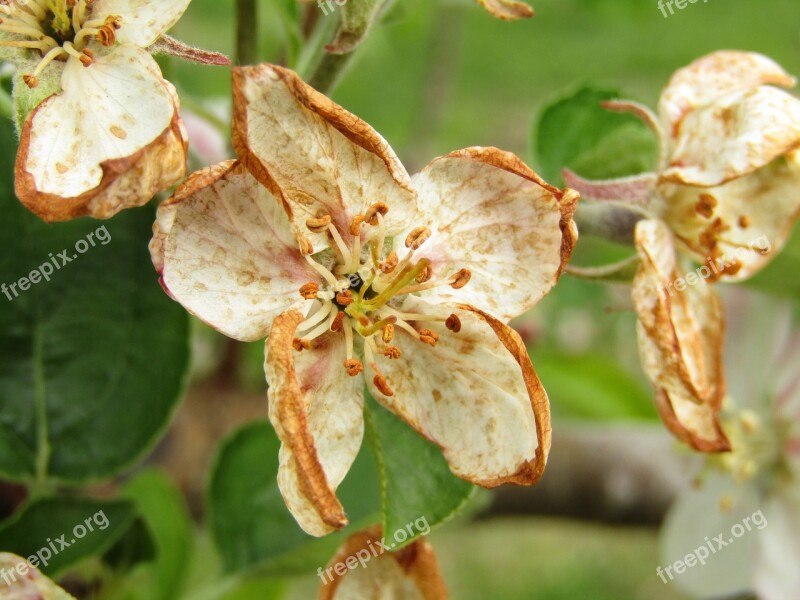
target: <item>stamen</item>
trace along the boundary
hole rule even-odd
[[[352,359],[353,355],[354,345],[352,325],[350,319],[345,318],[343,322],[343,326],[345,337],[346,355],[347,359]]]
[[[377,202],[371,206],[367,211],[364,216],[364,220],[373,226],[379,226],[378,215],[385,216],[388,212],[389,208],[387,204],[383,202]]]
[[[433,330],[427,329],[423,329],[419,333],[420,335],[419,339],[424,343],[431,345],[433,347],[435,347],[439,339],[439,334]]]
[[[345,313],[339,310],[332,324],[330,329],[334,332],[338,332],[342,331],[343,327],[343,323],[345,318]]]
[[[338,313],[335,311],[330,311],[328,317],[325,321],[310,332],[305,335],[303,339],[306,340],[312,340],[329,331]]]
[[[364,215],[359,214],[354,217],[351,222],[350,227],[350,233],[354,236],[360,236],[360,229],[361,225],[365,220]]]
[[[295,351],[301,352],[305,349],[310,349],[311,345],[308,340],[298,338],[294,338],[292,345]]]
[[[327,226],[328,231],[334,241],[337,248],[342,257],[343,263],[347,268],[348,272],[353,267],[352,262],[353,262],[351,253],[336,227],[329,223]]]
[[[332,219],[330,215],[324,215],[319,217],[307,219],[306,223],[306,227],[311,231],[318,234],[326,230],[328,226],[332,223]]]
[[[398,347],[394,346],[387,346],[387,347],[382,354],[390,359],[397,359],[401,357],[402,353]]]
[[[341,291],[336,294],[336,302],[341,306],[347,306],[352,305],[354,301],[353,296],[351,290],[347,290]]]
[[[389,316],[382,319],[372,324],[362,328],[358,330],[360,335],[365,338],[369,337],[382,330],[388,325],[393,324],[397,321],[397,318],[393,316]]]
[[[408,235],[405,241],[405,245],[407,248],[411,248],[415,250],[419,249],[431,236],[431,231],[427,227],[421,226],[411,231]]]
[[[364,371],[364,367],[362,363],[357,359],[348,359],[344,361],[344,366],[349,376],[354,377]]]
[[[326,268],[313,259],[310,254],[305,253],[304,255],[308,263],[334,288],[338,287],[338,282],[335,276]]]
[[[385,344],[389,344],[393,340],[394,336],[394,324],[389,322],[383,329],[382,340]]]
[[[334,308],[333,302],[324,302],[316,312],[298,325],[297,331],[305,331],[315,326],[329,317],[331,312]]]
[[[432,278],[433,274],[433,270],[429,265],[424,271],[417,276],[416,281],[419,283],[424,283],[428,281]]]
[[[451,331],[455,333],[459,333],[461,329],[462,325],[460,320],[458,316],[452,313],[445,322],[446,327]]]
[[[373,379],[373,382],[376,388],[383,394],[388,397],[394,396],[394,393],[385,378],[382,374],[376,374]]]
[[[750,218],[746,215],[741,215],[738,220],[738,224],[740,228],[745,229],[749,227],[751,223],[751,222]]]
[[[364,348],[367,362],[375,372],[373,382],[376,388],[383,394],[388,397],[395,395],[385,378],[382,374],[376,362],[374,356],[376,352],[375,343],[372,338],[367,338]]]
[[[716,198],[712,194],[702,193],[699,196],[694,208],[696,213],[706,218],[711,218],[718,203]]]
[[[305,299],[309,300],[313,300],[317,298],[319,292],[319,288],[318,283],[310,282],[305,284],[301,287],[299,291],[301,296]]]
[[[299,248],[302,254],[307,255],[312,255],[314,252],[313,246],[308,238],[304,236],[299,236],[297,241],[298,241]]]
[[[451,277],[451,282],[450,284],[453,289],[460,289],[467,285],[471,278],[471,272],[467,269],[462,269]]]
[[[387,257],[385,261],[380,261],[376,266],[380,269],[383,274],[388,274],[393,272],[397,266],[399,261],[397,253],[393,249]]]

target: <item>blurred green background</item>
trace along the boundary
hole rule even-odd
[[[537,166],[530,148],[531,130],[542,107],[588,83],[619,90],[626,96],[654,107],[661,89],[674,71],[700,56],[719,49],[741,49],[766,53],[792,73],[800,73],[800,3],[786,0],[710,0],[690,5],[665,19],[655,0],[535,0],[536,17],[529,21],[509,23],[493,20],[471,0],[401,0],[388,20],[372,32],[332,97],[376,128],[390,143],[412,173],[436,156],[470,145],[493,145],[512,151]],[[654,576],[658,561],[656,529],[613,527],[535,517],[506,517],[446,527],[432,535],[455,599],[666,599],[680,596]],[[639,369],[627,291],[565,278],[532,314],[516,323],[528,341],[534,361],[552,399],[556,425],[590,419],[655,421],[650,394]],[[233,52],[232,0],[195,0],[175,31],[176,37],[217,51]],[[227,71],[174,63],[172,77],[191,102],[207,102],[211,95],[216,110],[226,106],[230,89]],[[260,58],[282,63],[285,38],[278,1],[262,1]],[[263,385],[261,344],[244,349],[239,383],[255,392]],[[796,242],[761,280],[761,286],[798,296],[798,288],[783,282],[783,269],[800,255]],[[620,252],[585,239],[579,248],[578,261],[599,249],[610,256]],[[292,598],[311,598],[316,581],[311,577],[300,583]],[[219,343],[204,329],[199,336],[209,347]]]

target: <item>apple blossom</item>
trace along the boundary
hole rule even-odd
[[[535,483],[542,474],[550,444],[549,401],[518,335],[506,323],[533,306],[557,282],[578,236],[572,221],[578,194],[550,186],[515,156],[494,148],[468,148],[437,159],[411,178],[388,145],[370,126],[306,85],[294,72],[273,65],[234,69],[234,144],[239,158],[193,174],[159,210],[150,251],[165,290],[188,310],[229,337],[253,341],[267,337],[265,371],[270,388],[270,417],[281,440],[279,484],[288,507],[305,531],[321,536],[348,523],[335,492],[358,453],[363,434],[363,392],[365,380],[376,400],[439,445],[455,475],[483,486]]]

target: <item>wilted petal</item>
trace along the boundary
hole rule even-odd
[[[706,263],[712,258],[713,279],[736,281],[747,279],[764,267],[781,249],[790,234],[800,210],[800,152],[793,151],[750,174],[718,187],[706,188],[664,185],[660,188],[665,199],[662,210],[662,217],[699,262]],[[698,207],[712,206],[713,212],[704,214]],[[721,226],[719,234],[705,234]]]
[[[363,435],[363,376],[350,377],[343,366],[346,356],[343,334],[328,333],[313,340],[311,348],[298,353],[291,347],[297,327],[304,317],[301,311],[294,309],[276,317],[268,340],[265,368],[269,389],[269,416],[282,443],[278,481],[284,500],[300,526],[310,535],[321,536],[347,525],[347,519],[335,491],[349,470],[358,453]]]
[[[538,481],[545,467],[551,439],[549,401],[518,334],[498,320],[469,305],[431,305],[417,298],[407,297],[401,310],[445,317],[452,313],[460,319],[461,331],[452,333],[443,325],[425,323],[425,327],[438,333],[439,340],[435,347],[425,345],[400,328],[396,328],[393,342],[402,352],[400,359],[380,361],[379,365],[394,395],[387,397],[369,380],[372,395],[388,409],[402,418],[421,434],[439,445],[453,472],[459,477],[485,487],[493,487],[507,483],[529,485]]]
[[[632,299],[639,318],[638,328],[639,352],[643,368],[656,389],[657,406],[664,422],[675,435],[699,451],[718,451],[728,449],[729,445],[719,425],[718,414],[725,392],[722,362],[722,350],[724,329],[721,305],[711,286],[699,277],[682,291],[675,287],[684,275],[677,268],[675,251],[669,230],[660,221],[644,220],[636,226],[636,242],[642,264],[633,284]]]
[[[679,574],[672,570],[672,578],[662,569],[663,579],[698,598],[728,598],[752,589],[754,566],[756,560],[759,532],[756,524],[751,523],[752,530],[730,543],[731,527],[742,522],[746,518],[751,522],[752,516],[761,506],[756,487],[752,485],[737,485],[725,474],[713,473],[702,479],[698,486],[682,494],[669,510],[664,523],[661,535],[661,567],[670,567],[677,561],[684,561],[687,555],[695,553],[696,549],[704,547],[709,551],[699,553],[707,555],[703,564],[696,562],[695,566]],[[713,538],[723,533],[722,541],[729,544],[720,549]]]
[[[196,173],[177,190],[175,196],[159,206],[151,249],[154,264],[167,291],[190,312],[230,337],[250,341],[263,339],[269,332],[273,318],[302,299],[299,290],[306,283],[319,281],[320,277],[301,256],[290,230],[288,220],[278,201],[238,163],[227,162]]]
[[[669,166],[662,174],[662,179],[680,184],[702,186],[716,186],[753,172],[796,148],[800,142],[800,100],[781,90],[767,85],[754,89],[734,92],[720,98],[712,105],[694,110],[685,117],[675,138]]]
[[[418,252],[431,260],[434,277],[447,277],[465,267],[473,274],[468,284],[457,290],[444,286],[427,293],[429,298],[468,303],[507,320],[523,313],[539,301],[554,286],[571,255],[578,234],[572,219],[579,196],[571,190],[562,191],[546,183],[515,155],[493,148],[468,148],[435,160],[411,180],[418,194],[421,209],[426,215],[432,235]],[[395,238],[400,256],[405,252],[405,234]]]
[[[728,93],[755,88],[760,85],[769,84],[787,87],[794,87],[795,79],[789,75],[776,63],[765,56],[756,53],[736,51],[719,51],[700,58],[674,74],[661,96],[659,107],[660,116],[670,133],[675,132],[684,115],[696,108],[710,104]]]
[[[407,173],[386,141],[367,124],[307,85],[292,71],[265,63],[261,66],[234,68],[234,145],[239,156],[256,177],[282,199],[297,232],[311,240],[315,253],[329,246],[327,233],[312,233],[305,226],[307,219],[329,214],[346,241],[351,239],[349,228],[352,217],[365,212],[373,203],[384,202],[390,207],[385,221],[389,231],[399,231],[417,218],[416,201]]]
[[[7,553],[0,553],[0,573],[2,577],[0,584],[0,600],[75,600],[72,596],[59,587],[24,559],[13,554]]]
[[[487,11],[497,18],[505,20],[514,20],[533,17],[534,13],[533,8],[525,2],[514,0],[477,0]]]
[[[176,24],[189,5],[191,0],[95,0],[92,5],[91,19],[101,19],[107,16],[122,16],[122,28],[116,32],[116,37],[119,42],[135,44],[141,47],[146,47],[155,42],[157,38]]]
[[[795,489],[784,489],[762,508],[766,523],[759,535],[759,556],[756,562],[755,587],[761,600],[787,600],[800,598],[800,534],[800,493]]]
[[[433,548],[425,539],[421,538],[397,552],[382,552],[379,544],[382,540],[381,526],[375,526],[350,536],[328,564],[319,600],[445,600],[449,598]],[[342,576],[334,572],[338,565],[340,573],[349,564],[357,564],[353,569],[347,569]]]
[[[48,221],[66,220],[86,214],[107,219],[120,210],[146,203],[158,192],[177,182],[185,172],[186,150],[183,128],[178,116],[177,98],[171,85],[162,78],[157,64],[147,52],[133,45],[123,45],[106,55],[99,56],[87,69],[75,58],[68,59],[62,78],[63,92],[48,99],[29,115],[22,130],[16,166],[16,192],[21,201],[33,212]]]

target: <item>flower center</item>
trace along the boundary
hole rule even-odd
[[[788,428],[778,422],[767,423],[757,414],[749,410],[741,410],[723,421],[723,427],[732,444],[732,451],[718,457],[721,468],[729,473],[739,484],[758,476],[765,476],[769,478],[782,471],[785,468],[783,450],[789,434]]]
[[[332,222],[330,215],[310,219],[305,223],[310,232],[327,234],[334,252],[334,259],[331,268],[324,266],[313,257],[313,248],[307,237],[300,240],[301,250],[309,264],[319,273],[325,282],[322,286],[312,282],[301,287],[300,294],[304,299],[316,301],[307,317],[298,327],[294,347],[298,351],[311,348],[313,340],[330,331],[344,334],[347,354],[344,366],[350,376],[355,376],[364,371],[364,365],[355,356],[355,339],[362,338],[364,359],[374,373],[373,381],[378,389],[387,396],[394,395],[377,363],[378,356],[396,360],[402,354],[399,348],[392,344],[397,326],[420,342],[435,347],[440,335],[424,324],[443,323],[453,334],[461,330],[461,322],[454,313],[446,317],[404,312],[391,305],[404,296],[442,286],[458,289],[468,284],[471,274],[465,268],[443,279],[435,279],[430,260],[416,257],[416,253],[432,233],[425,226],[414,229],[405,240],[406,254],[401,260],[393,249],[387,252],[387,238],[384,217],[389,209],[385,203],[375,203],[365,214],[356,216],[349,225],[353,240],[352,245],[348,246]]]
[[[48,64],[55,60],[63,60],[70,56],[78,58],[86,68],[94,62],[94,54],[86,45],[92,38],[107,48],[116,44],[116,32],[123,24],[120,16],[109,16],[103,19],[91,19],[93,0],[0,0],[0,31],[13,35],[16,39],[0,41],[0,46],[24,48],[40,52],[41,59],[33,72],[24,75],[23,80],[32,89],[39,84],[38,77]]]

